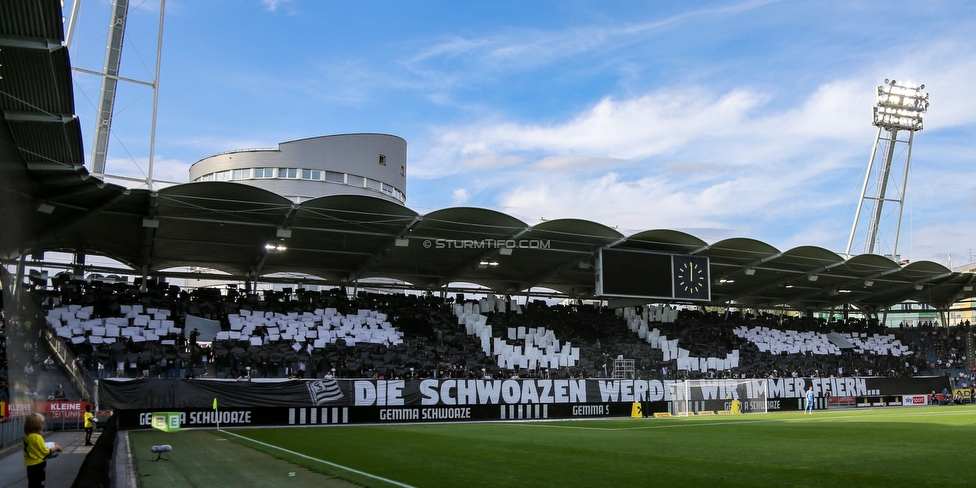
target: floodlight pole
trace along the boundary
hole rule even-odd
[[[845,252],[845,258],[850,258],[854,239],[861,217],[861,211],[867,200],[873,201],[865,242],[865,254],[875,254],[880,225],[884,217],[883,210],[885,202],[897,203],[898,207],[897,217],[891,255],[894,260],[898,258],[897,250],[909,173],[914,133],[923,129],[922,118],[929,105],[927,93],[921,93],[925,85],[917,86],[911,83],[898,84],[895,80],[887,80],[878,88],[877,103],[874,109],[873,123],[878,129],[865,174],[860,197]],[[888,184],[898,142],[907,144],[906,155],[900,188],[896,197],[888,197]],[[877,175],[872,179],[879,146],[885,142]],[[875,189],[874,196],[868,196],[868,191],[873,180]],[[899,132],[903,133],[908,132],[908,140],[898,140]]]
[[[889,131],[890,137],[885,148],[880,174],[884,176],[879,179],[877,191],[873,204],[873,210],[868,228],[869,235],[866,241],[866,247],[865,251],[868,255],[874,253],[877,240],[878,227],[882,218],[883,204],[885,200],[891,167],[898,131],[895,127]],[[903,203],[904,193],[904,188],[902,188],[901,199],[897,200],[899,203]],[[895,255],[895,251],[891,254]]]
[[[147,187],[151,192],[153,189],[153,168],[156,130],[160,72],[161,54],[165,6],[165,0],[160,0],[160,7],[158,31],[156,57],[155,72],[153,82],[153,102],[148,165],[146,183]]]
[[[75,0],[72,6],[72,10],[69,16],[68,24],[65,39],[65,45],[70,51],[70,46],[72,41],[76,25],[77,17],[81,7],[82,0]]]
[[[159,1],[159,16],[154,77],[151,82],[120,76],[122,49],[129,9],[129,0],[113,0],[108,39],[103,67],[101,71],[94,71],[72,66],[73,71],[102,77],[102,85],[95,118],[94,136],[89,163],[89,170],[95,176],[101,179],[110,178],[128,181],[144,182],[151,192],[154,188],[153,171],[157,117],[162,42],[165,8],[165,0]],[[150,87],[153,91],[148,167],[145,178],[137,180],[123,176],[106,174],[106,164],[113,120],[115,113],[115,103],[119,81]],[[65,44],[70,48],[74,34],[76,21],[81,5],[81,0],[76,0],[70,15]]]
[[[109,27],[109,32],[102,75],[102,83],[95,124],[95,135],[90,163],[91,172],[102,179],[105,171],[106,154],[113,116],[125,28],[128,14],[128,0],[114,0]]]

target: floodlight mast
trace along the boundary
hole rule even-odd
[[[113,0],[104,63],[102,71],[94,71],[72,66],[72,71],[102,77],[102,84],[95,119],[95,127],[89,169],[92,175],[103,180],[107,178],[144,183],[150,191],[154,186],[153,174],[159,83],[165,0],[159,0],[159,20],[157,36],[154,78],[150,81],[138,80],[120,76],[120,69],[122,58],[122,48],[129,12],[129,0]],[[119,81],[145,86],[153,89],[153,98],[149,144],[148,168],[143,179],[107,174],[106,165],[113,118],[116,113],[115,104]],[[82,0],[75,0],[70,14],[65,41],[65,45],[70,49]]]
[[[922,92],[925,84],[917,86],[910,82],[901,84],[894,80],[886,79],[883,85],[878,86],[877,103],[873,110],[873,123],[878,129],[867,166],[860,198],[845,253],[846,258],[851,258],[851,250],[863,207],[868,200],[873,202],[867,229],[864,253],[874,255],[879,237],[879,229],[883,216],[884,203],[889,202],[898,204],[898,210],[891,253],[892,259],[898,259],[897,249],[909,172],[914,133],[923,129],[923,115],[929,106],[929,94]],[[888,197],[888,183],[898,143],[905,144],[905,157],[900,189],[894,197]],[[877,175],[872,174],[880,145],[882,148]],[[908,131],[908,138],[899,140],[898,133]],[[867,196],[873,181],[874,196]]]
[[[128,0],[114,0],[110,22],[108,39],[102,76],[102,83],[95,123],[95,135],[92,150],[90,171],[99,177],[104,177],[106,156],[114,110],[125,28],[128,15]]]

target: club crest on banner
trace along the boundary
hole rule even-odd
[[[337,401],[343,398],[343,395],[336,380],[320,380],[308,382],[306,385],[310,394],[312,403],[317,406]]]

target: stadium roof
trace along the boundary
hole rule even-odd
[[[672,230],[650,230],[627,236],[596,222],[565,218],[532,225],[497,211],[475,208],[448,208],[421,215],[404,206],[373,197],[344,195],[328,196],[296,204],[283,197],[255,187],[230,182],[196,182],[153,191],[122,188],[91,177],[83,165],[81,130],[74,112],[69,60],[63,41],[60,1],[0,2],[0,111],[0,204],[0,258],[8,260],[45,251],[79,252],[109,256],[131,267],[133,273],[153,274],[182,265],[217,269],[244,281],[278,273],[304,273],[334,285],[348,285],[369,277],[402,280],[419,289],[441,290],[451,283],[478,283],[498,293],[518,293],[531,288],[548,288],[573,297],[592,297],[595,289],[594,257],[603,247],[708,256],[711,266],[711,304],[804,309],[827,309],[847,304],[872,312],[910,299],[944,309],[957,300],[974,296],[972,274],[955,273],[934,262],[917,262],[905,266],[878,255],[860,255],[847,260],[828,250],[810,245],[783,251],[751,238],[728,239],[710,245],[695,236]],[[500,248],[496,241],[515,242],[512,252]],[[268,246],[285,245],[286,251],[269,250]]]

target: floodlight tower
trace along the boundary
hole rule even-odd
[[[891,251],[892,258],[897,259],[897,248],[908,178],[914,133],[923,129],[923,115],[929,106],[929,94],[922,92],[926,85],[915,85],[911,82],[900,84],[894,80],[885,79],[884,84],[878,87],[877,103],[873,110],[873,123],[878,129],[868,164],[859,202],[844,256],[850,258],[852,245],[865,203],[871,201],[872,207],[868,224],[864,251],[867,255],[875,253],[879,237],[879,227],[884,217],[883,208],[886,201],[898,205]],[[905,157],[900,187],[893,195],[889,196],[888,182],[896,155]],[[874,196],[868,196],[869,188],[874,188]],[[878,163],[875,171],[876,158]]]
[[[158,84],[160,68],[165,0],[159,0],[159,22],[158,26],[154,78],[150,81],[138,80],[120,76],[123,43],[129,12],[129,0],[113,0],[109,25],[107,32],[108,38],[102,71],[94,71],[74,66],[73,71],[101,77],[102,81],[100,95],[96,113],[95,130],[89,167],[90,173],[101,179],[110,178],[144,183],[149,189],[153,190],[153,169],[157,112],[158,108]],[[153,90],[148,166],[145,180],[107,174],[105,169],[113,119],[116,114],[115,104],[119,81],[145,86]],[[70,49],[82,0],[74,0],[65,39],[65,45]]]

